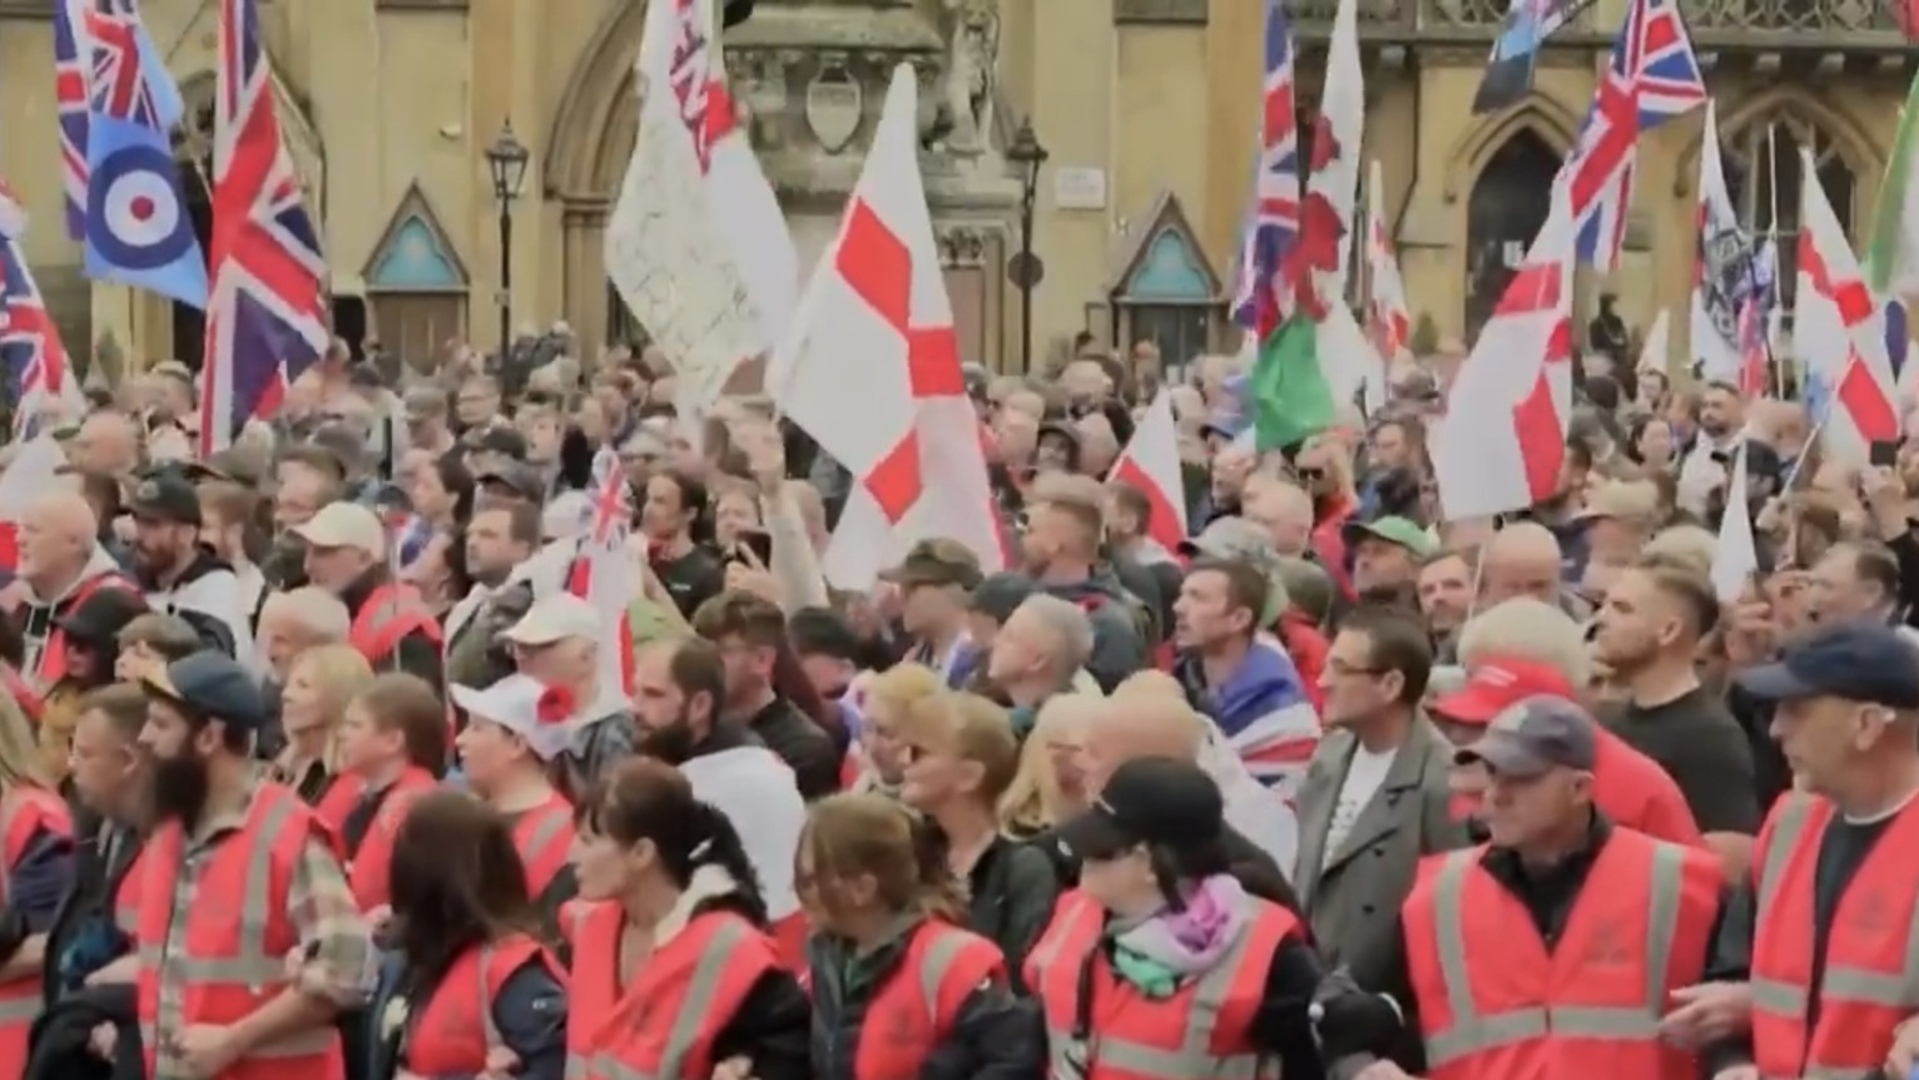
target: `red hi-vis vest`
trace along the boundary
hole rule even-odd
[[[572,949],[573,967],[569,988],[566,1077],[570,1080],[709,1080],[713,1072],[712,1045],[763,976],[779,966],[773,945],[763,932],[737,913],[717,911],[696,915],[644,960],[627,986],[619,986],[619,957],[624,915],[616,903],[582,902],[567,906],[564,927]]]
[[[1700,850],[1667,843],[1616,827],[1600,850],[1557,943],[1549,952],[1523,904],[1482,867],[1484,846],[1427,859],[1401,913],[1428,1066],[1427,1080],[1592,1076],[1660,1080],[1691,1080],[1698,1072],[1694,1056],[1659,1040],[1658,1026],[1673,990],[1700,981],[1724,882],[1717,860]]]
[[[376,587],[361,605],[349,631],[349,642],[371,665],[387,659],[401,640],[414,632],[422,633],[436,645],[443,644],[440,622],[414,587],[389,582]]]
[[[537,958],[565,984],[559,965],[536,940],[519,934],[501,941],[469,948],[449,967],[425,1005],[412,1016],[403,1052],[403,1070],[422,1077],[472,1076],[485,1070],[488,1053],[504,1046],[494,1018],[494,1004],[511,975]]]
[[[1149,999],[1116,975],[1101,943],[1106,920],[1103,908],[1076,890],[1061,897],[1052,920],[1025,961],[1026,984],[1041,1000],[1048,1036],[1051,1076],[1077,1076],[1084,1080],[1188,1080],[1197,1076],[1248,1079],[1276,1075],[1276,1066],[1257,1050],[1249,1031],[1263,999],[1270,967],[1284,937],[1299,931],[1300,921],[1283,907],[1254,898],[1255,913],[1239,937],[1211,969],[1183,983],[1175,994],[1163,999]],[[1091,1001],[1081,1001],[1086,964],[1091,963]],[[1089,1018],[1091,1031],[1083,1037],[1079,1029]]]
[[[357,849],[345,855],[349,885],[361,911],[367,912],[389,903],[390,868],[394,842],[412,802],[421,795],[440,786],[429,770],[410,765],[387,791]],[[370,788],[365,778],[353,773],[336,777],[316,808],[317,815],[344,845],[346,820]]]
[[[50,633],[39,656],[35,669],[31,674],[30,682],[43,693],[64,678],[70,669],[69,645],[66,633],[56,623]],[[69,613],[75,610],[91,595],[103,588],[119,588],[139,596],[140,590],[135,583],[117,572],[107,571],[81,582],[57,607],[59,613]]]
[[[574,806],[562,795],[555,791],[544,804],[520,815],[513,828],[513,839],[526,871],[529,896],[537,900],[568,863],[576,832],[574,824]]]
[[[20,862],[36,834],[47,833],[68,838],[72,835],[72,820],[65,802],[50,791],[22,785],[12,789],[0,801],[0,843],[4,849],[4,866],[0,868],[0,894],[10,898],[12,891],[12,868]],[[0,1076],[23,1076],[28,1059],[30,1029],[43,1007],[42,981],[37,973],[0,983]]]
[[[181,1024],[232,1025],[265,1006],[289,985],[285,958],[300,942],[287,900],[293,873],[307,843],[329,840],[325,827],[292,790],[264,781],[256,788],[243,826],[189,856],[181,823],[171,820],[156,829],[142,853],[139,900],[137,1012],[147,1075],[155,1075],[160,997],[165,983],[186,1002]],[[343,1080],[346,1068],[338,1029],[330,1025],[301,1031],[280,1042],[256,1050],[214,1080]],[[187,922],[177,940],[174,923]]]
[[[1828,930],[1816,1025],[1806,1024],[1814,953],[1814,877],[1818,852],[1835,809],[1824,799],[1789,793],[1774,808],[1758,838],[1754,857],[1755,929],[1750,978],[1754,1058],[1761,1077],[1876,1077],[1892,1046],[1895,1027],[1919,1010],[1919,878],[1911,870],[1912,851],[1919,850],[1919,805],[1908,804],[1891,821],[1841,895]]]
[[[928,1056],[951,1037],[967,999],[986,982],[1005,980],[1005,961],[1000,949],[988,939],[943,921],[929,918],[913,929],[900,963],[867,1005],[854,1058],[853,1080],[915,1080]]]

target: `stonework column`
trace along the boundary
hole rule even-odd
[[[1255,138],[1262,114],[1261,77],[1264,49],[1264,4],[1243,0],[1213,0],[1210,6],[1206,46],[1206,65],[1208,82],[1206,195],[1202,220],[1195,223],[1208,254],[1222,270],[1227,264],[1218,257],[1234,248],[1249,193]]]

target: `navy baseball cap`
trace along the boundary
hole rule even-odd
[[[1919,709],[1919,646],[1897,628],[1872,622],[1850,621],[1821,627],[1788,643],[1777,662],[1748,669],[1735,677],[1737,684],[1759,699],[1773,701],[1820,697],[1831,697],[1899,709]]]
[[[146,691],[208,718],[222,721],[228,728],[257,733],[267,720],[266,702],[257,680],[232,658],[216,651],[206,650],[183,657],[144,677],[143,686]]]

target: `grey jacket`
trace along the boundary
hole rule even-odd
[[[1367,979],[1393,956],[1401,906],[1413,885],[1420,859],[1467,844],[1464,824],[1452,821],[1447,780],[1453,748],[1423,715],[1416,718],[1410,736],[1393,761],[1382,784],[1336,850],[1328,852],[1325,845],[1336,802],[1358,745],[1355,735],[1343,729],[1330,729],[1317,747],[1299,792],[1300,850],[1294,880],[1326,967],[1349,964],[1362,985],[1377,985]]]

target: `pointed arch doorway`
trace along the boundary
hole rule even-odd
[[[1465,324],[1468,340],[1474,340],[1493,312],[1527,250],[1549,214],[1551,185],[1561,163],[1561,156],[1536,131],[1524,127],[1512,135],[1487,161],[1473,186],[1468,205],[1467,291]]]

